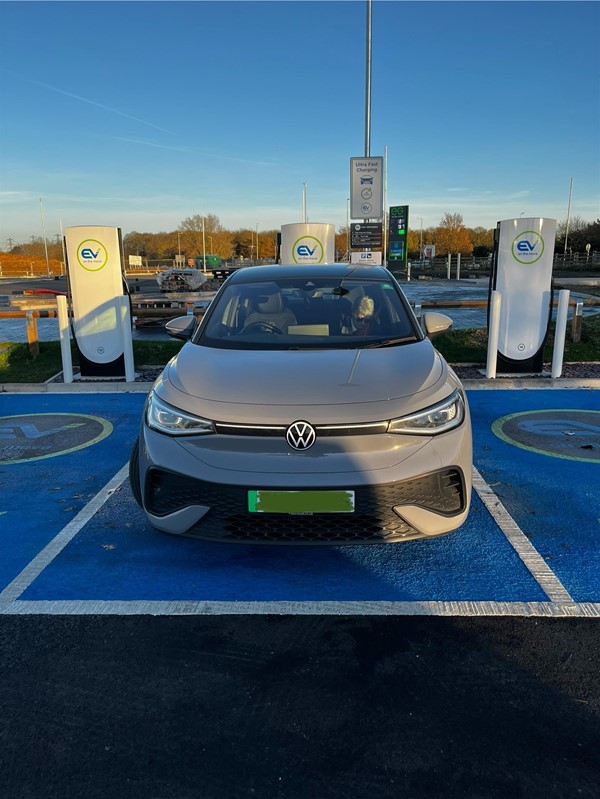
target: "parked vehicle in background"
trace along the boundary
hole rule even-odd
[[[196,269],[206,270],[219,269],[222,265],[222,260],[220,256],[212,254],[208,254],[204,257],[203,255],[196,255],[194,259]]]
[[[287,544],[361,544],[390,543],[440,535],[457,529],[467,518],[471,493],[472,445],[468,403],[460,381],[428,339],[451,328],[451,319],[440,313],[424,313],[422,331],[398,283],[384,267],[333,265],[251,267],[239,269],[226,280],[200,323],[191,315],[167,323],[170,334],[187,341],[177,356],[170,361],[150,392],[130,462],[130,487],[153,527],[170,533],[229,542]]]

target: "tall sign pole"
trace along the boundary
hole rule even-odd
[[[384,171],[384,157],[370,155],[371,113],[371,45],[372,35],[371,12],[371,0],[366,1],[366,70],[365,103],[365,139],[364,156],[350,159],[350,218],[363,220],[360,224],[352,225],[351,248],[361,247],[360,261],[356,261],[351,253],[351,262],[360,262],[381,263],[381,253],[370,253],[371,248],[382,246],[382,220],[384,216],[383,195]]]
[[[370,139],[371,117],[371,85],[372,41],[371,10],[371,0],[367,0],[366,5],[366,80],[365,103],[365,152],[364,154],[366,158],[370,156]]]

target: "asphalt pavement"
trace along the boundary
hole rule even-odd
[[[5,799],[149,799],[304,799],[381,798],[597,799],[600,782],[600,700],[598,686],[598,622],[584,619],[301,617],[26,617],[0,617],[1,680],[0,685],[0,771]]]

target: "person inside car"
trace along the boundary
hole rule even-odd
[[[352,306],[350,316],[344,321],[341,331],[343,334],[354,335],[372,335],[378,331],[377,321],[374,316],[375,306],[373,298],[369,296],[364,296],[356,299]]]

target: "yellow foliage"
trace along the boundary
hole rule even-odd
[[[0,276],[4,277],[47,276],[49,270],[51,276],[63,274],[63,266],[61,262],[55,259],[49,259],[48,265],[44,257],[31,256],[8,253],[0,253]]]

